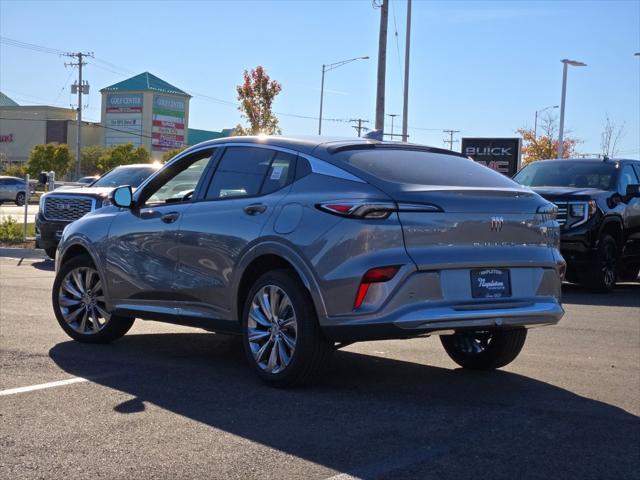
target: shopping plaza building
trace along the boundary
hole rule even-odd
[[[164,152],[206,140],[231,135],[232,129],[213,131],[189,128],[189,107],[191,95],[150,73],[146,72],[99,90],[102,97],[100,122],[82,122],[81,146],[100,145],[107,147],[127,143],[148,148],[153,159],[160,159]],[[34,145],[49,143],[65,143],[75,148],[77,135],[76,110],[50,106],[21,106],[0,92],[0,164],[26,162]]]

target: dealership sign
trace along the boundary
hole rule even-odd
[[[462,154],[484,165],[508,176],[513,176],[517,171],[520,165],[521,153],[521,138],[462,138]]]

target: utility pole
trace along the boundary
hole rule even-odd
[[[381,139],[384,131],[385,91],[386,63],[387,32],[388,20],[389,0],[382,0],[381,9],[379,37],[378,62],[377,79],[376,109],[375,126],[375,130],[379,132]]]
[[[80,177],[80,167],[81,135],[82,107],[83,109],[82,94],[89,94],[89,85],[87,81],[83,83],[82,74],[82,67],[87,64],[82,58],[89,57],[93,57],[93,53],[88,53],[79,52],[75,53],[65,53],[64,56],[77,59],[77,62],[65,63],[65,66],[78,66],[78,83],[71,86],[71,93],[78,93],[77,120],[76,156],[75,180]]]
[[[406,32],[405,57],[404,87],[403,92],[404,96],[403,103],[403,117],[402,138],[402,142],[408,142],[408,102],[409,80],[410,43],[411,21],[411,16],[412,0],[407,0],[407,9]]]
[[[444,139],[444,143],[448,143],[449,145],[449,150],[453,150],[453,144],[458,142],[458,140],[454,140],[453,137],[455,133],[460,133],[460,131],[456,130],[443,130],[444,133],[448,133],[450,137],[449,140]]]
[[[370,123],[368,122],[370,121],[359,118],[357,119],[351,119],[350,122],[356,122],[358,126],[354,125],[352,127],[357,130],[358,133],[358,137],[361,137],[362,130],[368,130],[367,128],[363,126],[363,123]]]

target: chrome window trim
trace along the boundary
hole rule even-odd
[[[160,172],[189,155],[210,149],[230,147],[241,147],[262,148],[281,152],[299,156],[309,162],[312,172],[322,175],[363,183],[367,183],[366,181],[330,163],[312,156],[289,148],[266,144],[247,142],[237,142],[231,141],[229,142],[211,144],[192,149],[187,149],[161,167],[158,171],[146,179],[136,190],[136,192],[140,191],[146,187],[147,183],[151,181]]]
[[[55,192],[50,192],[44,199],[44,203],[42,211],[42,214],[45,219],[51,221],[66,221],[62,220],[51,219],[47,217],[45,213],[46,211],[46,203],[47,199],[52,198],[59,198],[74,199],[72,200],[79,199],[89,199],[91,202],[91,207],[88,213],[93,212],[96,208],[96,200],[94,197],[83,195],[73,195],[55,194]]]

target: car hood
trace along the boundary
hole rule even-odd
[[[98,197],[105,197],[115,188],[113,187],[60,187],[53,191],[44,195],[48,195],[63,194],[66,196],[75,195]]]
[[[591,199],[608,193],[600,189],[592,188],[560,187],[543,186],[541,187],[529,187],[534,191],[546,199],[551,201],[560,200],[578,200]]]

